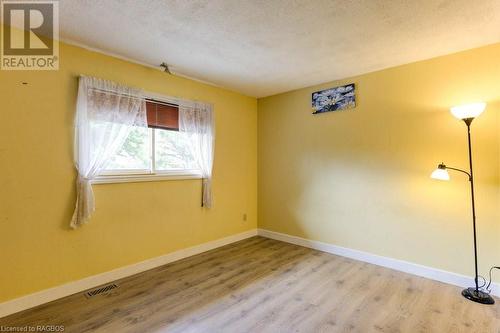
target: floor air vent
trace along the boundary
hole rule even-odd
[[[85,292],[85,296],[88,298],[90,298],[98,295],[105,294],[109,292],[114,289],[118,288],[118,285],[114,284],[110,284],[105,286],[104,286]]]

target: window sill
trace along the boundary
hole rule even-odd
[[[133,174],[111,175],[99,176],[91,182],[94,184],[109,184],[118,183],[141,182],[160,181],[183,180],[198,179],[202,179],[202,176],[200,174],[186,173],[163,173],[159,174]]]

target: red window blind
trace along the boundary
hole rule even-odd
[[[147,100],[146,103],[147,117],[148,127],[155,128],[179,131],[179,115],[178,106],[174,105],[167,104],[160,102],[151,100]]]

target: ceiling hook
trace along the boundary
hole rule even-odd
[[[164,71],[165,72],[172,75],[172,73],[169,68],[169,65],[167,63],[163,62],[160,65],[160,67],[162,67]]]

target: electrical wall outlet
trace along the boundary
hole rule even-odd
[[[247,221],[247,215],[245,212],[242,217],[243,221]]]

